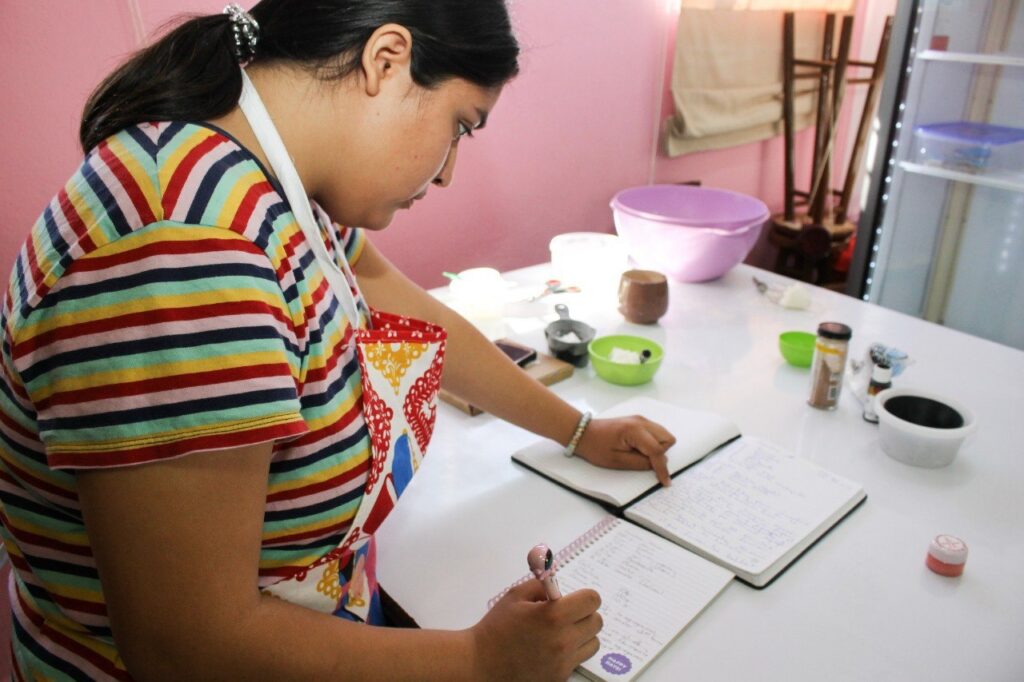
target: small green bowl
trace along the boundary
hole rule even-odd
[[[610,383],[622,385],[637,385],[649,382],[657,371],[665,354],[662,347],[649,339],[637,336],[625,335],[614,335],[596,338],[588,345],[588,353],[597,375]],[[651,357],[642,364],[627,364],[612,362],[609,358],[614,347],[638,353],[647,350],[651,350]]]
[[[812,362],[816,338],[815,334],[799,331],[791,331],[780,334],[778,342],[780,352],[789,364],[798,367],[810,367]]]

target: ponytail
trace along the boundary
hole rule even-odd
[[[413,38],[411,74],[415,83],[428,88],[454,76],[487,88],[504,84],[518,73],[519,46],[513,34],[504,0],[261,0],[249,11],[259,24],[259,43],[252,63],[289,62],[312,68],[324,79],[344,78],[358,68],[361,50],[376,29],[391,22],[407,27]],[[202,121],[224,116],[236,106],[241,92],[241,77],[231,19],[227,14],[191,18],[134,56],[105,79],[86,102],[78,136],[86,153],[106,138],[130,126],[149,121]]]
[[[239,66],[234,53],[234,39],[230,20],[225,14],[190,18],[152,45],[140,51],[103,81],[87,101],[78,133],[83,150],[87,152],[108,137],[128,127],[142,122],[170,120],[199,121],[219,117],[229,112],[238,102],[242,84]]]

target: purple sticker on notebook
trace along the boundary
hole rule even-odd
[[[622,675],[628,673],[632,667],[631,661],[625,655],[617,653],[609,653],[602,657],[601,662],[602,668],[609,673],[616,675]]]

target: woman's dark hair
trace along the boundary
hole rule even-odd
[[[411,76],[418,85],[429,88],[451,78],[458,77],[485,88],[502,85],[517,74],[519,46],[513,34],[504,0],[262,0],[249,11],[260,26],[257,53],[252,63],[293,62],[315,70],[324,79],[344,78],[358,68],[362,49],[375,29],[392,22],[408,28],[413,38]],[[169,120],[200,121],[224,116],[237,104],[241,91],[241,79],[229,15],[192,17],[134,56],[99,84],[85,106],[79,132],[81,144],[86,153],[109,136],[140,122]]]

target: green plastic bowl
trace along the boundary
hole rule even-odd
[[[611,335],[594,339],[588,346],[588,353],[597,375],[610,383],[622,385],[637,385],[649,382],[657,371],[665,354],[662,347],[649,339],[637,336],[625,335]],[[638,353],[646,349],[651,351],[650,359],[639,365],[612,362],[609,357],[614,347]]]
[[[816,335],[811,333],[799,331],[790,331],[780,334],[778,343],[781,354],[789,364],[798,367],[810,367],[812,362],[816,339]]]

